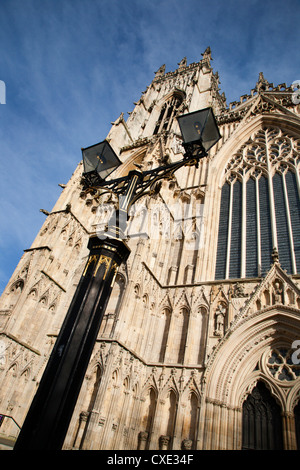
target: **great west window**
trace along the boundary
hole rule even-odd
[[[225,170],[225,177],[221,197],[217,257],[215,275],[215,279],[239,278],[264,276],[271,266],[273,247],[277,249],[281,266],[290,274],[300,274],[300,204],[299,200],[300,188],[299,172],[300,164],[300,140],[285,134],[279,129],[273,128],[264,128],[252,138],[232,157]]]

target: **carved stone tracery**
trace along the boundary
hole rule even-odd
[[[300,140],[294,137],[289,135],[280,129],[273,127],[265,127],[253,135],[248,140],[230,160],[225,169],[225,179],[230,182],[236,179],[240,180],[259,177],[261,175],[274,175],[277,171],[281,172],[285,172],[289,169],[295,173],[299,172],[300,164]]]

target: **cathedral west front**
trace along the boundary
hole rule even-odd
[[[63,446],[67,450],[237,450],[246,449],[295,450],[300,448],[300,107],[291,85],[270,83],[261,72],[251,90],[233,103],[227,104],[225,94],[220,89],[219,75],[211,66],[211,50],[207,47],[199,62],[188,64],[185,57],[171,73],[161,66],[126,119],[122,112],[106,137],[122,163],[108,178],[122,177],[135,168],[146,171],[181,159],[184,151],[177,116],[212,106],[221,137],[197,166],[185,166],[141,197],[129,211],[126,238],[131,254],[115,275],[111,298],[108,303]],[[45,211],[45,220],[31,247],[27,247],[0,299],[0,341],[2,354],[0,358],[0,448],[12,448],[33,399],[57,336],[88,259],[88,240],[104,228],[109,210],[116,202],[111,194],[100,195],[84,189],[82,183],[83,163],[79,162],[51,212]]]

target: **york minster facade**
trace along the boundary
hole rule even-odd
[[[300,106],[291,86],[269,83],[261,72],[249,93],[229,105],[220,89],[219,74],[212,69],[211,53],[208,47],[199,62],[190,64],[184,58],[173,73],[160,68],[127,118],[121,113],[106,138],[123,163],[110,177],[120,177],[137,167],[143,171],[182,159],[183,151],[177,116],[208,107],[213,107],[221,138],[197,167],[186,166],[142,197],[129,213],[127,243],[132,253],[118,272],[64,444],[64,449],[73,450],[121,449],[178,450],[300,449],[300,437]],[[22,425],[88,257],[88,239],[105,225],[107,208],[114,204],[113,196],[100,196],[82,188],[83,162],[79,163],[51,212],[45,212],[45,220],[31,247],[26,249],[0,300],[0,428],[1,448],[11,448]]]

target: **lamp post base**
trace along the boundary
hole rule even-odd
[[[112,239],[100,240],[96,236],[89,240],[90,255],[52,352],[14,448],[14,450],[60,450],[63,444],[86,371],[97,337],[102,320],[119,266],[128,259],[130,251],[126,244],[120,239]]]

